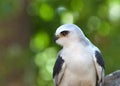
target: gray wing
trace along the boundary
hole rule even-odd
[[[57,86],[59,85],[61,81],[66,67],[64,59],[62,59],[62,58],[59,54],[58,57],[55,63],[53,70],[53,75],[54,81],[54,85]]]
[[[101,86],[101,85],[104,81],[104,70],[105,68],[104,61],[100,52],[101,51],[96,50],[94,54],[94,62],[97,74],[97,76],[96,80],[97,78],[96,83],[97,85],[95,86]]]

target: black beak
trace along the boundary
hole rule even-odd
[[[54,41],[56,41],[59,37],[60,36],[54,36]]]

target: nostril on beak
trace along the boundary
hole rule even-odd
[[[54,41],[56,41],[59,37],[58,36],[54,36]]]

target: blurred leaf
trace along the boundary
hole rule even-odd
[[[39,69],[39,73],[38,83],[39,85],[38,86],[44,85],[47,86],[44,84],[49,83],[50,80],[51,82],[52,75],[52,71],[55,60],[54,56],[55,57],[56,57],[56,53],[57,53],[55,48],[53,47],[49,48],[48,48],[42,52],[38,53],[35,58],[35,62]],[[43,81],[39,80],[40,79],[44,80]],[[47,83],[44,83],[45,82]]]
[[[47,21],[51,21],[54,17],[54,13],[53,8],[49,5],[44,3],[42,4],[41,5],[39,9],[39,15],[43,20]]]
[[[47,33],[45,32],[40,32],[36,34],[35,35],[31,40],[30,46],[32,50],[36,52],[37,51],[39,51],[45,49],[47,47],[48,47],[50,40],[49,42],[49,37]]]
[[[81,11],[83,8],[83,4],[82,0],[71,0],[71,3],[70,3],[73,10],[74,11]]]
[[[99,34],[103,36],[106,36],[110,34],[110,29],[111,29],[109,24],[106,22],[102,22],[101,25],[100,29],[98,31]]]

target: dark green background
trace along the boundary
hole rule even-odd
[[[110,73],[116,70],[120,69],[120,13],[120,0],[0,0],[0,86],[53,86],[52,74],[52,70],[57,54],[61,47],[60,47],[54,43],[53,38],[55,30],[61,25],[67,23],[74,23],[80,27],[84,32],[87,37],[98,47],[99,47],[104,57],[105,62],[106,66],[106,71],[105,69],[106,74]]]

